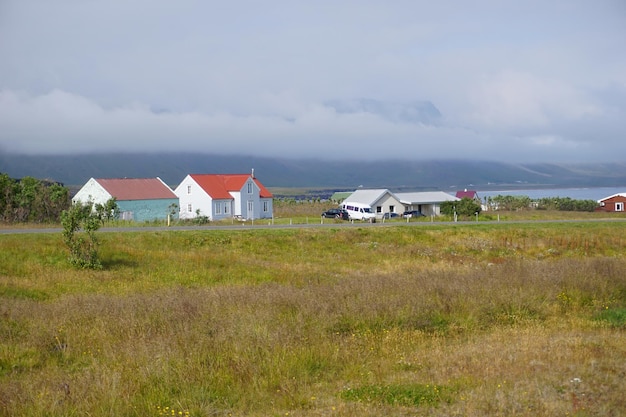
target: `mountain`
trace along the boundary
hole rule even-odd
[[[310,159],[288,159],[182,153],[176,154],[156,153],[152,154],[100,154],[36,156],[0,154],[0,172],[17,179],[27,176],[58,181],[69,186],[81,186],[91,178],[134,178],[159,177],[171,186],[176,187],[188,173],[245,173],[255,169],[255,175],[269,188],[308,188],[350,190],[361,186],[369,188],[388,188],[395,191],[442,190],[469,188],[481,190],[513,188],[617,187],[626,185],[626,163],[582,164],[551,164],[547,163],[517,164],[489,161],[449,160],[431,160],[333,161]]]

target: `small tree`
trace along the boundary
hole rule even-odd
[[[99,243],[95,233],[100,228],[102,220],[98,214],[93,211],[93,204],[89,203],[85,204],[77,203],[61,213],[61,221],[63,228],[63,238],[70,251],[70,256],[69,261],[73,266],[86,269],[101,269],[102,265],[98,256],[98,249]],[[79,233],[82,229],[84,233]]]
[[[458,201],[446,201],[441,203],[440,208],[440,212],[445,215],[449,215],[451,216],[455,215],[466,217],[470,217],[477,213],[481,213],[481,207],[479,203],[473,199],[472,199],[466,197]]]
[[[95,211],[98,216],[103,224],[112,220],[119,218],[120,210],[115,197],[113,197],[106,201],[104,205],[97,203],[95,205]]]
[[[168,214],[171,218],[175,218],[178,214],[179,212],[179,208],[178,204],[174,203],[173,203],[168,206]]]

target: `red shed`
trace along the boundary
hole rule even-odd
[[[626,203],[626,193],[620,193],[598,200],[599,206],[595,211],[612,212],[624,212]]]

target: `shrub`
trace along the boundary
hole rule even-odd
[[[63,238],[70,251],[70,256],[69,260],[72,265],[80,268],[91,269],[101,269],[102,265],[99,259],[98,252],[99,243],[95,233],[100,227],[101,223],[101,217],[92,211],[93,206],[91,203],[83,204],[73,204],[69,209],[62,212],[61,217]],[[83,234],[79,233],[81,229],[85,232]]]

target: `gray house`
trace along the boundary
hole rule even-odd
[[[414,210],[420,211],[424,215],[429,216],[436,215],[434,216],[440,215],[440,203],[447,201],[457,201],[461,199],[441,191],[430,191],[428,192],[421,192],[399,193],[396,194],[397,198],[400,200],[407,211]]]
[[[419,210],[424,216],[440,215],[440,203],[447,201],[457,201],[461,199],[447,193],[440,191],[397,193],[393,193],[387,189],[359,189],[344,200],[343,205],[353,203],[368,206],[379,219],[386,213],[396,213],[401,214],[405,211]]]

